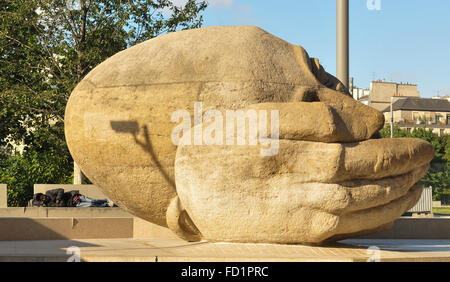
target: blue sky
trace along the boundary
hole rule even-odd
[[[369,87],[372,80],[381,79],[418,84],[422,97],[430,97],[438,93],[450,95],[450,0],[381,0],[381,10],[368,10],[367,0],[350,0],[350,73],[355,79],[355,84],[360,87]],[[328,72],[335,74],[336,64],[335,53],[336,27],[335,0],[209,0],[210,4],[204,15],[204,26],[229,25],[256,25],[291,43],[302,45],[312,57],[317,57]]]

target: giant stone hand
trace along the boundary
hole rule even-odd
[[[66,139],[74,159],[88,177],[122,208],[153,223],[168,227],[181,237],[190,240],[206,239],[212,241],[292,243],[316,244],[387,228],[396,218],[415,204],[420,196],[421,188],[415,184],[425,173],[434,154],[432,145],[417,139],[371,139],[384,124],[383,114],[344,95],[346,90],[338,80],[324,71],[316,59],[311,59],[303,48],[288,43],[256,27],[243,26],[238,27],[213,27],[176,32],[155,38],[119,53],[102,63],[84,78],[71,95],[66,111]],[[173,113],[185,109],[194,120],[194,104],[202,102],[202,113],[213,109],[225,114],[227,110],[279,112],[279,142],[276,154],[269,156],[260,155],[265,144],[228,145],[206,144],[194,145],[186,134],[178,147],[173,142]],[[189,128],[188,133],[209,126],[205,123]],[[246,136],[255,129],[245,127]]]

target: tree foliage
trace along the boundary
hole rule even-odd
[[[8,206],[26,206],[27,202],[32,198],[33,184],[51,183],[66,184],[72,183],[73,177],[72,162],[69,155],[61,155],[52,149],[41,152],[33,150],[28,150],[22,155],[18,154],[9,158],[0,159],[0,183],[8,183]]]
[[[118,52],[139,43],[165,33],[183,29],[197,28],[202,25],[202,13],[207,5],[205,1],[195,0],[187,0],[185,5],[177,6],[166,0],[0,0],[0,146],[11,152],[13,148],[12,143],[25,145],[25,153],[21,161],[18,155],[7,161],[4,154],[2,162],[11,166],[20,164],[31,169],[25,162],[30,162],[34,159],[50,165],[51,156],[61,156],[62,160],[55,160],[55,164],[62,165],[61,171],[68,173],[72,167],[73,163],[65,142],[64,133],[64,118],[65,106],[72,90],[87,73],[104,60]],[[44,178],[49,183],[57,183],[65,177],[56,176],[52,178]],[[2,165],[0,172],[3,176],[12,171],[10,167]],[[53,171],[49,166],[43,171]],[[22,172],[28,174],[33,173],[27,170]]]
[[[434,200],[441,200],[448,198],[450,194],[450,135],[444,133],[441,137],[437,133],[433,133],[431,129],[421,128],[416,128],[410,132],[402,129],[394,125],[394,138],[419,138],[427,141],[432,144],[435,150],[435,156],[431,162],[430,169],[420,183],[427,187],[429,186],[433,187],[433,196]],[[390,126],[386,125],[381,132],[382,138],[390,138]]]
[[[42,126],[47,127],[52,120],[51,125],[61,130],[63,126],[65,105],[72,90],[83,77],[92,69],[107,58],[124,49],[153,37],[180,29],[196,28],[201,26],[203,17],[199,14],[206,8],[206,2],[190,0],[182,7],[177,7],[167,0],[4,0],[0,0],[0,84],[0,145],[7,145],[4,138],[8,137],[18,142],[24,141],[26,145],[34,144],[29,128],[38,129]]]

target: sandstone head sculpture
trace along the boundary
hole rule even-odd
[[[396,218],[416,204],[421,194],[421,187],[416,184],[426,172],[434,153],[432,145],[417,139],[373,139],[385,123],[381,113],[352,99],[343,85],[321,67],[317,59],[310,58],[302,47],[288,43],[256,27],[250,26],[230,27],[212,27],[176,32],[155,38],[116,54],[91,71],[74,90],[67,105],[65,119],[67,143],[74,159],[91,181],[122,208],[137,216],[170,229],[184,239],[235,242],[293,243],[318,244],[388,228]],[[258,124],[268,120],[267,133],[263,127],[249,124],[240,127],[233,121],[236,142],[227,143],[225,134],[208,131],[212,123],[226,127],[227,110],[248,113],[278,113],[277,125],[270,115],[256,115]],[[184,132],[178,142],[174,142],[174,128],[179,126],[179,110],[189,114],[191,127]],[[276,141],[275,154],[260,154],[271,142],[250,142],[251,136],[264,136],[266,141]],[[195,142],[196,132],[207,132],[215,142],[207,142],[202,137]],[[240,128],[248,140],[245,144],[237,142]],[[214,116],[202,116],[208,112]]]

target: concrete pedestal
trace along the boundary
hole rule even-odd
[[[22,241],[0,242],[0,261],[67,261],[78,249],[81,261],[112,262],[344,262],[389,261],[450,262],[450,240],[345,240],[334,246],[322,247],[316,247],[297,245],[247,244],[230,244],[201,242],[197,243],[189,243],[176,239],[85,239],[83,240]],[[68,249],[73,252],[67,253]]]

